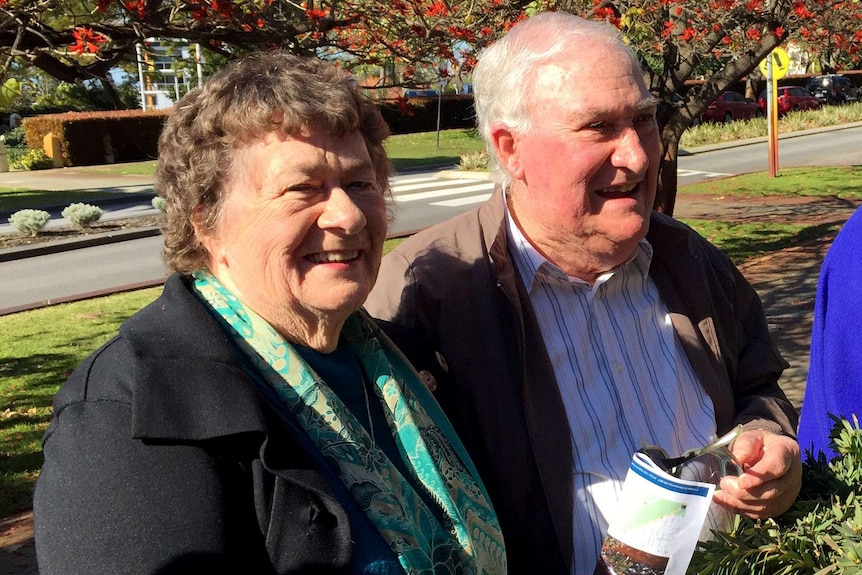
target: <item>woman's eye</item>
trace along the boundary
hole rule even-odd
[[[377,187],[375,182],[365,181],[355,181],[357,182],[352,182],[347,186],[348,190],[361,193],[368,192],[376,192]]]

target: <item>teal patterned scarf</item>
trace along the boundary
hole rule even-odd
[[[353,314],[344,325],[342,334],[353,348],[378,400],[383,403],[385,416],[401,456],[417,482],[437,505],[446,525],[441,522],[332,390],[326,385],[282,336],[226,289],[215,277],[205,270],[194,273],[194,288],[227,325],[235,340],[325,457],[336,463],[341,480],[397,556],[406,573],[441,574],[506,574],[506,557],[501,531],[488,497],[467,455],[446,421],[436,422],[428,410],[442,415],[430,394],[422,385],[416,372],[393,349],[387,349],[375,334],[376,330],[363,311]]]

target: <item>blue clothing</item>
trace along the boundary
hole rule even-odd
[[[830,458],[837,454],[831,449],[829,435],[834,423],[829,414],[849,418],[853,413],[862,416],[862,348],[859,341],[862,330],[862,227],[862,207],[851,216],[826,254],[821,270],[817,288],[811,342],[810,366],[798,433],[799,444],[803,451],[810,450],[815,456],[820,450]]]

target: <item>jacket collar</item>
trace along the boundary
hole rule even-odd
[[[573,498],[573,471],[570,441],[566,441],[571,435],[564,407],[549,358],[542,344],[541,332],[531,306],[522,306],[521,302],[530,300],[508,252],[505,218],[505,198],[499,186],[490,199],[479,207],[478,217],[484,246],[490,246],[488,253],[497,275],[497,285],[505,292],[517,313],[521,329],[518,335],[519,354],[515,356],[522,374],[523,408],[526,416],[530,442],[543,486],[561,554],[566,562],[566,572],[571,570],[573,551],[573,527],[572,520]]]
[[[255,384],[246,374],[239,356],[228,337],[193,293],[188,279],[176,273],[167,280],[162,296],[124,323],[119,330],[134,356],[133,375],[133,433],[135,437],[159,440],[201,440],[251,432],[264,432],[266,428]]]

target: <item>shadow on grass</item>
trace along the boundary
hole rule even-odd
[[[393,158],[390,163],[396,172],[412,169],[428,168],[429,170],[442,167],[457,165],[460,161],[460,156],[456,155],[442,155],[426,158]]]
[[[18,190],[4,190],[0,187],[0,215],[5,215],[21,209],[36,209],[57,208],[61,209],[72,203],[79,202],[95,202],[108,199],[129,197],[138,194],[147,194],[151,196],[155,194],[141,191],[142,185],[133,185],[85,189],[65,190],[42,190],[38,189]]]
[[[748,230],[745,235],[735,236],[723,238],[721,242],[721,248],[733,261],[738,263],[772,252],[796,246],[837,232],[842,224],[831,222],[822,224],[802,228],[797,233],[777,235],[774,230]]]

